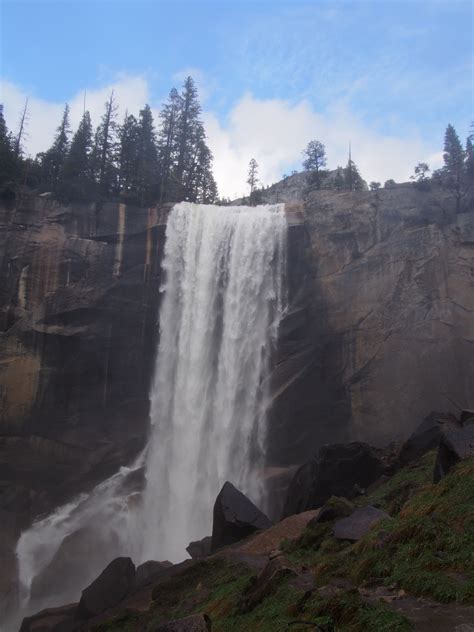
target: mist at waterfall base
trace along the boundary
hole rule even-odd
[[[147,448],[134,462],[97,486],[90,494],[83,494],[36,523],[19,538],[17,552],[22,599],[22,615],[77,600],[82,590],[118,555],[131,556],[136,564],[152,559],[178,562],[187,557],[185,549],[189,542],[211,534],[213,502],[226,479],[247,494],[257,505],[265,507],[263,484],[270,361],[284,305],[284,274],[286,263],[286,222],[283,205],[223,207],[182,203],[173,207],[167,222],[160,315],[160,339],[151,394],[151,425]],[[145,473],[145,483],[137,484]]]

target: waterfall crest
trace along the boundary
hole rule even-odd
[[[149,559],[180,561],[186,557],[185,548],[189,542],[211,534],[213,502],[224,482],[229,480],[247,494],[257,505],[263,503],[262,470],[264,465],[269,368],[284,304],[284,275],[286,264],[286,222],[283,205],[220,207],[187,203],[174,205],[167,223],[160,316],[160,339],[151,394],[151,428],[147,447],[135,462],[99,485],[88,495],[82,495],[35,524],[21,536],[17,546],[20,581],[24,589],[24,609],[30,611],[75,600],[85,586],[84,572],[81,585],[59,580],[58,588],[51,586],[51,598],[34,600],[31,587],[60,553],[65,539],[74,536],[85,551],[94,549],[94,554],[82,557],[91,581],[116,555],[130,555],[136,564]],[[131,488],[129,482],[144,466],[145,486],[142,494]]]
[[[149,444],[143,510],[144,549],[140,557],[150,559],[164,553],[173,560],[179,559],[190,540],[209,535],[212,527],[212,505],[223,483],[228,479],[244,491],[258,504],[262,501],[261,478],[257,475],[263,464],[266,429],[265,411],[270,354],[275,342],[282,309],[282,282],[285,260],[286,222],[282,205],[255,207],[219,207],[182,203],[175,206],[168,220],[163,270],[165,274],[164,295],[160,311],[160,340],[155,377],[151,393],[151,419],[153,426]],[[157,523],[162,542],[155,541]]]

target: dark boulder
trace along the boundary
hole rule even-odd
[[[75,620],[75,616],[77,608],[77,604],[71,604],[59,607],[45,609],[33,615],[23,619],[19,632],[72,632],[76,627]]]
[[[100,614],[106,610],[113,607],[122,601],[129,591],[134,586],[135,574],[136,574],[135,567],[131,559],[126,557],[120,557],[113,560],[104,570],[82,593],[78,608],[78,617],[82,619],[87,619]]]
[[[186,548],[186,550],[189,554],[191,558],[195,559],[205,557],[211,554],[212,548],[212,536],[207,536],[197,541],[192,541]]]
[[[259,529],[265,529],[271,527],[272,523],[265,514],[258,509],[247,497],[230,483],[226,482],[217,497],[214,505],[213,516],[212,552],[224,546],[232,544],[249,536]]]
[[[432,480],[436,483],[447,474],[454,465],[460,461],[474,455],[474,423],[467,423],[459,429],[443,433],[440,442]]]
[[[205,614],[197,614],[184,618],[160,624],[157,627],[151,628],[151,632],[211,632],[211,619]]]
[[[354,507],[351,502],[344,498],[334,497],[333,495],[321,508],[315,517],[309,522],[309,526],[314,526],[321,523],[330,522],[334,520],[347,517],[353,513]]]
[[[119,549],[118,541],[115,535],[107,538],[98,531],[90,527],[83,527],[65,537],[52,559],[33,580],[31,587],[30,598],[33,603],[43,600],[54,594],[58,603],[66,603],[77,599],[77,587],[85,587],[93,580],[108,561],[118,555]]]
[[[465,425],[463,424],[474,422],[474,410],[463,410],[461,411],[460,420],[461,424]]]
[[[337,539],[357,541],[364,537],[370,531],[373,526],[383,519],[390,518],[388,514],[372,506],[360,507],[348,517],[342,519],[336,522],[334,526],[334,537]]]
[[[249,612],[268,596],[273,593],[280,584],[282,579],[288,576],[296,577],[297,573],[289,561],[282,556],[277,556],[269,561],[254,581],[248,587],[240,604],[239,608],[242,613]]]
[[[283,512],[283,517],[320,507],[332,496],[340,496],[351,499],[357,496],[368,486],[393,467],[395,456],[390,452],[374,448],[367,444],[358,442],[346,444],[334,444],[321,447],[316,456],[299,468],[290,484]]]
[[[162,575],[167,569],[174,565],[168,561],[147,561],[138,566],[136,570],[135,581],[135,587],[141,587],[151,583],[158,577]]]
[[[445,413],[431,412],[416,429],[402,446],[399,457],[401,465],[417,460],[429,451],[436,448],[439,444],[443,432],[454,429],[459,427],[459,422],[453,414]]]

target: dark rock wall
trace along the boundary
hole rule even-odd
[[[275,404],[271,420],[272,458],[282,465],[308,459],[319,445],[333,441],[362,440],[381,444],[407,435],[433,409],[454,411],[474,405],[474,208],[466,207],[463,213],[455,214],[452,200],[441,189],[423,193],[411,185],[400,185],[395,188],[376,192],[314,192],[300,209],[300,220],[289,227],[289,283],[292,288],[288,317],[283,321],[280,353],[274,375]]]
[[[132,459],[144,445],[148,424],[148,393],[156,345],[161,256],[164,242],[166,208],[136,208],[119,204],[62,206],[48,198],[23,196],[16,204],[0,208],[0,518],[2,541],[7,544],[38,514],[48,510],[77,492],[86,489]]]

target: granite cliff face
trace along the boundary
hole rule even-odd
[[[23,196],[17,203],[0,209],[0,528],[2,567],[7,570],[14,562],[12,548],[20,530],[28,525],[35,516],[50,509],[79,491],[86,490],[130,460],[145,443],[148,424],[148,394],[157,330],[156,324],[161,255],[164,237],[163,209],[132,208],[121,204],[63,206],[46,197]]]
[[[315,191],[303,202],[295,184],[288,202],[288,273],[289,311],[281,326],[280,343],[272,376],[273,402],[270,418],[270,466],[285,466],[305,461],[323,443],[356,439],[379,443],[407,435],[431,409],[474,408],[474,211],[455,214],[452,201],[441,191],[420,192],[410,184],[376,192]],[[0,208],[0,507],[3,569],[14,567],[12,551],[17,535],[32,519],[81,490],[86,490],[134,457],[145,443],[148,425],[148,392],[156,343],[161,259],[167,208],[134,208],[119,204],[62,206],[48,198],[23,196],[16,204]]]
[[[283,324],[280,357],[274,374],[276,391],[271,434],[274,458],[282,464],[294,463],[304,454],[313,453],[315,445],[336,440],[364,440],[380,444],[405,436],[433,409],[446,410],[474,406],[474,208],[456,215],[452,200],[441,190],[423,192],[408,184],[372,192],[348,192],[314,191],[303,204],[287,205],[299,211],[299,219],[290,226],[290,285],[292,292],[290,314]]]

